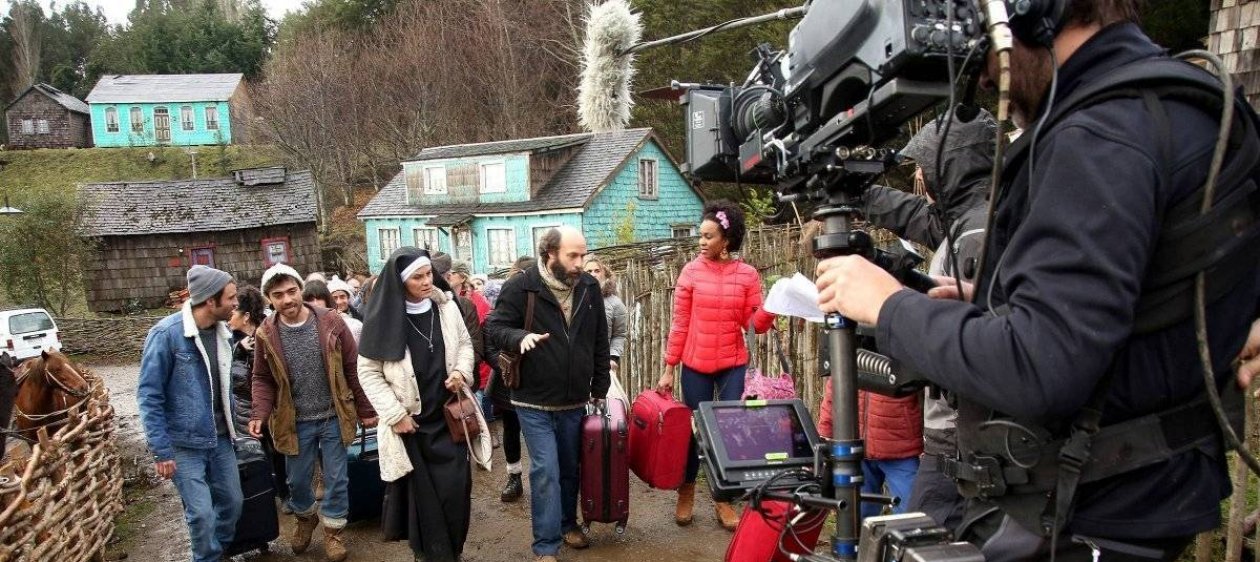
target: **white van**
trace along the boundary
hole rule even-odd
[[[38,308],[0,310],[0,353],[7,353],[19,361],[38,356],[45,350],[61,351],[61,344],[59,331],[53,319],[44,309]]]

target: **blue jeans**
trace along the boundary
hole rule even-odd
[[[298,455],[286,456],[287,483],[290,490],[288,505],[295,515],[305,517],[315,514],[313,478],[315,465],[318,459],[323,469],[324,493],[320,508],[320,513],[324,527],[336,529],[346,526],[349,506],[348,497],[347,451],[342,443],[338,418],[334,416],[325,420],[305,422],[297,422]]]
[[[888,489],[888,494],[900,498],[900,503],[891,509],[893,514],[899,514],[907,511],[915,478],[920,464],[918,455],[909,458],[884,460],[863,460],[862,465],[864,482],[860,491],[867,493],[882,493],[885,485]],[[882,504],[863,502],[860,515],[863,519],[880,514],[883,508]]]
[[[578,409],[555,412],[517,406],[516,411],[528,450],[530,463],[531,520],[533,535],[532,551],[537,556],[555,556],[560,549],[563,533],[577,528],[576,516],[579,479],[580,428],[584,410]]]
[[[711,374],[701,373],[683,365],[681,369],[681,390],[684,402],[693,412],[697,410],[702,402],[709,402],[715,399],[725,401],[741,399],[744,389],[747,366],[743,365],[733,367]],[[700,463],[697,443],[694,434],[690,437],[690,446],[685,476],[685,483],[695,483]]]
[[[236,523],[241,513],[243,501],[235,452],[232,441],[228,436],[219,436],[214,449],[194,449],[175,446],[172,451],[176,467],[173,482],[183,502],[185,518],[189,531],[193,562],[218,562],[223,552],[230,544],[234,536]]]

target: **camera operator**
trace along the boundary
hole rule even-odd
[[[1175,98],[1142,93],[1097,99],[1060,116],[1055,106],[1122,69],[1153,65],[1167,56],[1137,28],[1137,0],[1068,0],[1064,14],[1041,36],[1017,31],[1011,66],[1011,99],[1016,121],[1033,124],[1046,112],[1052,116],[1046,129],[1025,131],[1034,148],[1029,151],[1023,137],[1011,150],[973,303],[934,297],[957,297],[952,282],[924,296],[907,290],[880,268],[856,256],[835,257],[818,264],[820,304],[858,322],[878,324],[878,348],[958,396],[960,459],[949,468],[970,500],[960,536],[981,546],[987,560],[1046,559],[1052,550],[1062,560],[1175,560],[1197,533],[1219,525],[1219,501],[1231,493],[1223,447],[1210,411],[1202,405],[1203,384],[1190,308],[1159,329],[1146,329],[1141,301],[1148,276],[1172,267],[1160,252],[1178,204],[1197,199],[1206,180],[1220,126],[1218,113]],[[1206,308],[1208,337],[1217,384],[1224,387],[1260,304],[1260,276],[1254,255],[1226,262],[1243,270]],[[1118,452],[1086,448],[1084,465],[1056,462],[1060,445],[1048,442],[1079,433],[1072,426],[1087,427],[1092,410],[1100,410],[1103,430],[1127,420],[1151,419],[1166,440],[1175,431],[1189,444],[1140,466],[1127,465]],[[1229,154],[1224,165],[1242,173],[1221,175],[1216,200],[1253,186],[1257,162]],[[990,443],[1018,444],[1048,433],[1047,446],[1034,441],[1033,459],[1000,457]],[[1200,264],[1207,249],[1180,254],[1211,278],[1219,272]],[[1091,471],[1100,457],[1113,464],[1110,476]],[[1190,406],[1178,425],[1165,416],[1177,406]],[[997,74],[992,53],[985,81]],[[1006,476],[1016,473],[1031,479],[1025,483]],[[1242,119],[1255,119],[1244,105]],[[1066,486],[1078,469],[1081,479]]]

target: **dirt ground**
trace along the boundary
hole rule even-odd
[[[188,540],[178,496],[170,482],[152,479],[152,465],[143,441],[135,400],[135,389],[139,368],[137,364],[91,365],[91,369],[106,379],[119,420],[119,435],[128,482],[128,511],[121,520],[108,559],[152,562],[188,560]],[[722,560],[731,535],[717,524],[709,497],[698,493],[695,523],[683,529],[673,523],[674,493],[650,489],[636,478],[631,477],[631,519],[625,534],[616,536],[612,525],[593,524],[590,535],[591,547],[580,551],[563,548],[560,560],[595,562],[642,562],[650,560]],[[471,530],[463,552],[465,562],[487,562],[532,560],[528,491],[518,503],[504,504],[497,498],[506,478],[501,449],[496,450],[495,473],[474,469]],[[353,561],[411,561],[413,556],[404,542],[382,542],[376,522],[360,522],[347,527],[346,537]],[[236,559],[260,562],[287,560],[323,560],[318,531],[312,548],[300,556],[292,555],[284,538],[293,518],[281,516],[281,538],[271,544],[272,553],[245,555]]]

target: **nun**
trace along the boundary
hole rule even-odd
[[[393,252],[381,272],[366,309],[358,362],[360,383],[380,417],[378,436],[381,476],[387,483],[382,519],[385,540],[407,540],[417,560],[439,562],[459,560],[470,524],[471,485],[470,450],[452,440],[442,411],[446,400],[473,383],[473,344],[456,303],[447,297],[449,287],[440,276],[434,277],[428,251],[405,246]]]

